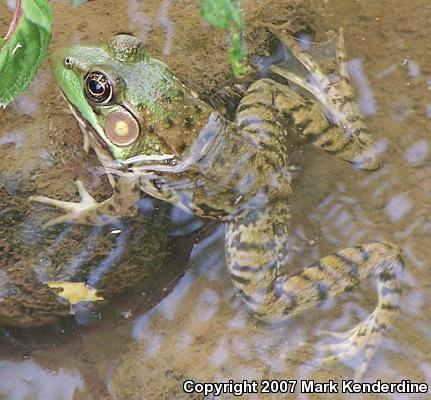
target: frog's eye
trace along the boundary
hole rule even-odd
[[[85,94],[88,99],[92,102],[101,105],[108,104],[113,96],[113,88],[112,83],[108,76],[101,72],[97,71],[89,73],[85,78],[84,87]]]

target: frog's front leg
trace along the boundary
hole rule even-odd
[[[356,378],[361,379],[375,351],[375,347],[382,334],[391,324],[399,308],[401,289],[399,280],[403,267],[400,249],[393,244],[382,242],[375,242],[344,249],[332,255],[325,257],[290,277],[279,273],[281,267],[285,264],[286,252],[288,209],[287,202],[280,201],[266,209],[250,209],[228,222],[226,244],[227,264],[233,283],[241,292],[245,301],[259,318],[272,322],[282,320],[316,306],[324,300],[335,296],[353,287],[370,276],[376,276],[378,280],[378,305],[368,318],[346,333],[333,334],[344,341],[325,347],[333,354],[326,360],[346,360],[362,353],[363,357],[356,371]]]
[[[113,188],[114,192],[112,196],[103,202],[99,203],[88,193],[81,181],[77,180],[76,184],[81,198],[81,202],[74,202],[62,201],[43,196],[30,196],[29,199],[31,201],[53,206],[66,212],[67,214],[51,219],[42,226],[46,227],[61,223],[74,223],[88,225],[103,225],[112,223],[118,220],[119,217],[136,212],[135,204],[139,198],[139,186],[135,180],[128,178],[121,179],[117,179]]]

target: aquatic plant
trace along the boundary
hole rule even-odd
[[[244,62],[247,54],[243,40],[243,17],[241,0],[201,0],[201,15],[212,25],[220,29],[226,30],[230,30],[231,34],[231,46],[229,50],[229,57],[233,74],[239,78],[250,71],[250,67],[246,66]]]

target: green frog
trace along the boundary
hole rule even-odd
[[[356,370],[356,379],[362,378],[374,353],[377,342],[390,325],[399,308],[401,292],[400,280],[403,264],[400,248],[388,242],[371,242],[340,250],[304,268],[292,276],[284,274],[288,253],[289,197],[292,191],[291,138],[296,135],[310,142],[315,146],[363,170],[376,170],[382,165],[373,139],[358,108],[346,66],[343,35],[340,31],[336,52],[337,80],[324,74],[315,58],[301,47],[283,28],[271,26],[271,30],[309,72],[310,79],[303,79],[282,65],[273,65],[272,72],[284,78],[285,84],[269,78],[260,79],[249,85],[238,106],[234,120],[229,120],[202,100],[176,77],[166,65],[147,54],[141,41],[130,35],[116,35],[102,46],[80,46],[57,50],[52,60],[54,75],[81,128],[84,138],[84,148],[95,152],[113,188],[113,196],[98,204],[78,180],[77,184],[81,199],[77,204],[34,195],[30,200],[54,206],[66,213],[49,221],[47,226],[59,223],[105,224],[133,212],[140,197],[146,194],[173,204],[194,215],[224,222],[226,226],[225,247],[227,266],[232,282],[238,289],[244,301],[258,318],[270,322],[280,321],[313,308],[323,301],[352,288],[369,277],[376,277],[378,284],[378,305],[368,318],[346,332],[325,332],[341,340],[335,343],[321,346],[320,350],[331,353],[321,361],[347,360],[360,355],[361,359]],[[305,96],[292,88],[289,80],[310,94]]]

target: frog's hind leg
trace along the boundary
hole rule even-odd
[[[331,78],[321,70],[318,61],[311,54],[301,47],[295,38],[279,27],[270,26],[271,31],[292,53],[295,58],[300,62],[310,75],[308,80],[298,76],[281,65],[275,65],[271,67],[272,71],[282,76],[303,88],[319,100],[323,107],[328,112],[338,125],[342,125],[346,126],[351,124],[351,120],[355,119],[364,120],[356,104],[354,92],[347,69],[346,55],[344,45],[344,37],[342,28],[340,30],[336,47],[336,58],[338,79]]]
[[[393,266],[381,264],[375,271],[371,271],[370,275],[378,274],[378,281],[377,290],[379,294],[378,304],[374,311],[364,320],[345,332],[334,332],[322,331],[322,334],[330,336],[342,340],[337,343],[318,346],[318,350],[324,352],[331,352],[332,354],[321,359],[322,362],[328,362],[348,359],[354,357],[358,349],[362,349],[364,353],[363,357],[356,370],[355,375],[355,380],[360,380],[366,371],[382,333],[390,326],[398,311],[401,297],[401,285],[398,279],[403,267],[399,248],[389,243],[377,242],[349,249],[345,249],[335,254],[338,258],[343,253],[350,253],[354,248],[363,251],[370,246],[381,246],[387,249],[387,255],[393,252],[392,257],[386,258],[384,263],[393,263]],[[351,261],[350,255],[345,260]]]
[[[374,153],[374,140],[366,125],[362,114],[358,106],[347,68],[346,54],[344,46],[344,37],[342,29],[340,30],[336,47],[337,77],[330,78],[320,69],[318,61],[309,53],[299,45],[297,41],[282,28],[270,25],[269,29],[292,53],[310,74],[310,79],[307,80],[297,75],[282,64],[271,66],[272,71],[306,90],[317,99],[333,123],[341,129],[345,137],[351,142],[356,142],[363,148],[368,149],[357,163],[364,169],[377,169],[380,165]]]
[[[303,49],[295,39],[280,27],[270,26],[271,32],[291,51],[293,56],[303,65],[310,75],[310,79],[304,79],[304,77],[298,75],[281,64],[271,65],[271,71],[279,75],[301,87],[314,96],[323,106],[330,113],[330,106],[328,97],[328,93],[332,85],[329,79],[321,70],[317,61],[304,49]]]
[[[376,344],[383,333],[391,324],[399,308],[401,289],[399,279],[403,269],[400,249],[393,244],[382,242],[375,242],[344,249],[332,255],[325,257],[290,277],[279,273],[280,267],[285,264],[286,250],[288,209],[281,201],[267,209],[249,209],[230,221],[227,226],[226,251],[228,268],[234,285],[241,291],[244,300],[259,318],[271,322],[282,320],[301,313],[316,306],[324,300],[335,296],[353,287],[370,276],[377,276],[379,301],[377,306],[367,319],[346,333],[333,334],[344,341],[326,348],[334,354],[325,360],[347,360],[359,355],[364,355],[355,377],[361,377],[374,353]]]
[[[318,103],[302,96],[292,90],[286,85],[277,82],[266,77],[251,84],[237,109],[236,122],[249,137],[253,137],[256,127],[250,124],[244,126],[247,120],[261,125],[259,131],[270,132],[272,136],[277,136],[278,132],[284,132],[273,121],[284,125],[287,132],[292,132],[299,135],[308,140],[315,146],[341,159],[352,163],[362,170],[374,170],[380,167],[381,163],[379,155],[374,146],[374,142],[370,135],[370,140],[363,141],[361,137],[346,134],[344,130],[330,122]],[[284,136],[280,139],[280,143],[285,143],[286,137]],[[260,141],[265,138],[257,136],[255,140]],[[266,116],[257,120],[256,115]]]

